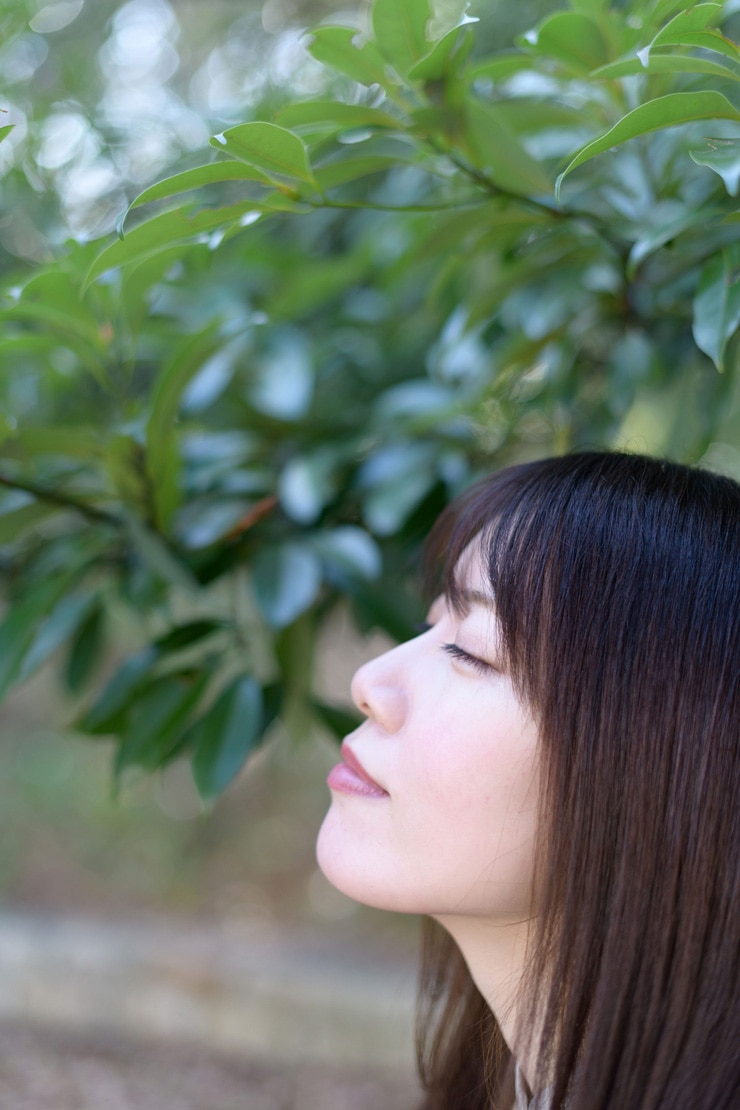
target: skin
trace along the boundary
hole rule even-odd
[[[521,975],[530,913],[538,790],[538,729],[529,709],[520,701],[502,664],[495,612],[478,554],[473,549],[462,560],[457,574],[468,595],[467,612],[458,616],[442,596],[435,601],[429,613],[430,630],[363,665],[352,680],[352,698],[367,719],[347,740],[369,775],[389,793],[383,798],[364,798],[332,791],[332,802],[319,834],[316,857],[326,877],[342,892],[361,902],[386,910],[434,916],[456,940],[478,987],[491,1006],[510,1046],[515,1052],[515,991]],[[454,644],[472,659],[453,655],[443,645]]]

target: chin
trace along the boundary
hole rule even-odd
[[[408,896],[404,898],[387,878],[373,873],[372,861],[363,859],[362,851],[355,851],[341,829],[334,824],[331,809],[321,825],[316,844],[316,858],[318,866],[328,881],[344,895],[362,904],[375,908],[392,912],[411,913],[417,912],[416,908],[407,906]]]

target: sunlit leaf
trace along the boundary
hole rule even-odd
[[[427,25],[431,16],[429,0],[405,0],[401,3],[397,0],[375,0],[371,12],[372,24],[375,40],[381,53],[394,67],[399,74],[404,75],[423,57],[430,51],[432,43],[426,37]]]
[[[271,123],[251,122],[229,129],[211,141],[218,150],[262,172],[271,180],[281,181],[285,179],[314,184],[314,180],[306,147],[300,138],[287,129]]]
[[[256,181],[263,184],[270,184],[270,178],[254,167],[248,166],[241,162],[219,161],[177,174],[153,185],[145,190],[136,197],[129,207],[130,211],[144,204],[163,199],[194,189],[217,183],[240,181]]]
[[[740,112],[719,92],[710,90],[694,93],[672,93],[641,105],[630,112],[604,134],[584,146],[571,160],[556,182],[556,197],[559,193],[563,179],[573,170],[599,154],[638,136],[660,129],[705,119],[726,119],[740,121]]]
[[[298,101],[287,106],[276,117],[285,127],[289,128],[318,123],[327,123],[340,128],[357,128],[374,127],[397,130],[401,125],[401,121],[388,113],[379,109],[366,106],[326,100]]]
[[[137,264],[178,243],[184,243],[206,234],[239,222],[242,217],[259,208],[257,202],[249,201],[222,208],[197,211],[190,205],[161,214],[137,226],[127,233],[124,240],[115,241],[98,256],[87,273],[83,289],[87,289],[97,278],[113,268]]]
[[[534,31],[524,36],[523,42],[539,55],[555,59],[573,73],[584,74],[609,61],[609,50],[597,21],[580,12],[558,12],[549,17]]]
[[[356,30],[343,26],[322,26],[312,30],[308,46],[309,53],[317,60],[364,85],[384,84],[388,78],[385,61],[374,42],[358,42],[360,36]]]
[[[740,186],[740,140],[725,138],[708,138],[704,140],[706,145],[703,150],[696,149],[689,151],[690,156],[697,165],[705,166],[711,169],[721,177],[730,196],[737,197]]]
[[[711,29],[722,18],[722,3],[699,3],[678,14],[657,33],[649,45],[638,52],[640,60],[647,66],[651,52],[655,47],[678,46],[696,47],[721,53],[734,60],[740,59],[740,53],[736,45],[718,31]]]
[[[676,74],[680,73],[701,74],[728,79],[740,80],[740,68],[727,62],[691,54],[661,53],[651,51],[646,64],[634,55],[598,68],[589,75],[591,79],[609,80],[646,74]]]

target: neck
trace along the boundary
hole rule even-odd
[[[519,1016],[518,995],[524,969],[529,922],[525,920],[500,921],[468,916],[441,915],[435,918],[447,931],[459,947],[474,982],[493,1012],[507,1045],[517,1060],[530,1088],[534,1089],[534,1061],[531,1053],[527,1053],[517,1026]]]

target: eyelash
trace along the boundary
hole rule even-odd
[[[495,670],[492,665],[470,654],[456,644],[452,643],[444,643],[440,649],[449,655],[470,666],[480,674],[487,674]],[[414,631],[418,634],[422,634],[427,632],[433,628],[432,624],[426,621],[423,621],[415,625]]]
[[[456,644],[452,643],[446,643],[441,646],[441,650],[462,662],[470,666],[479,673],[486,674],[494,670],[492,666],[486,662],[470,654]]]

